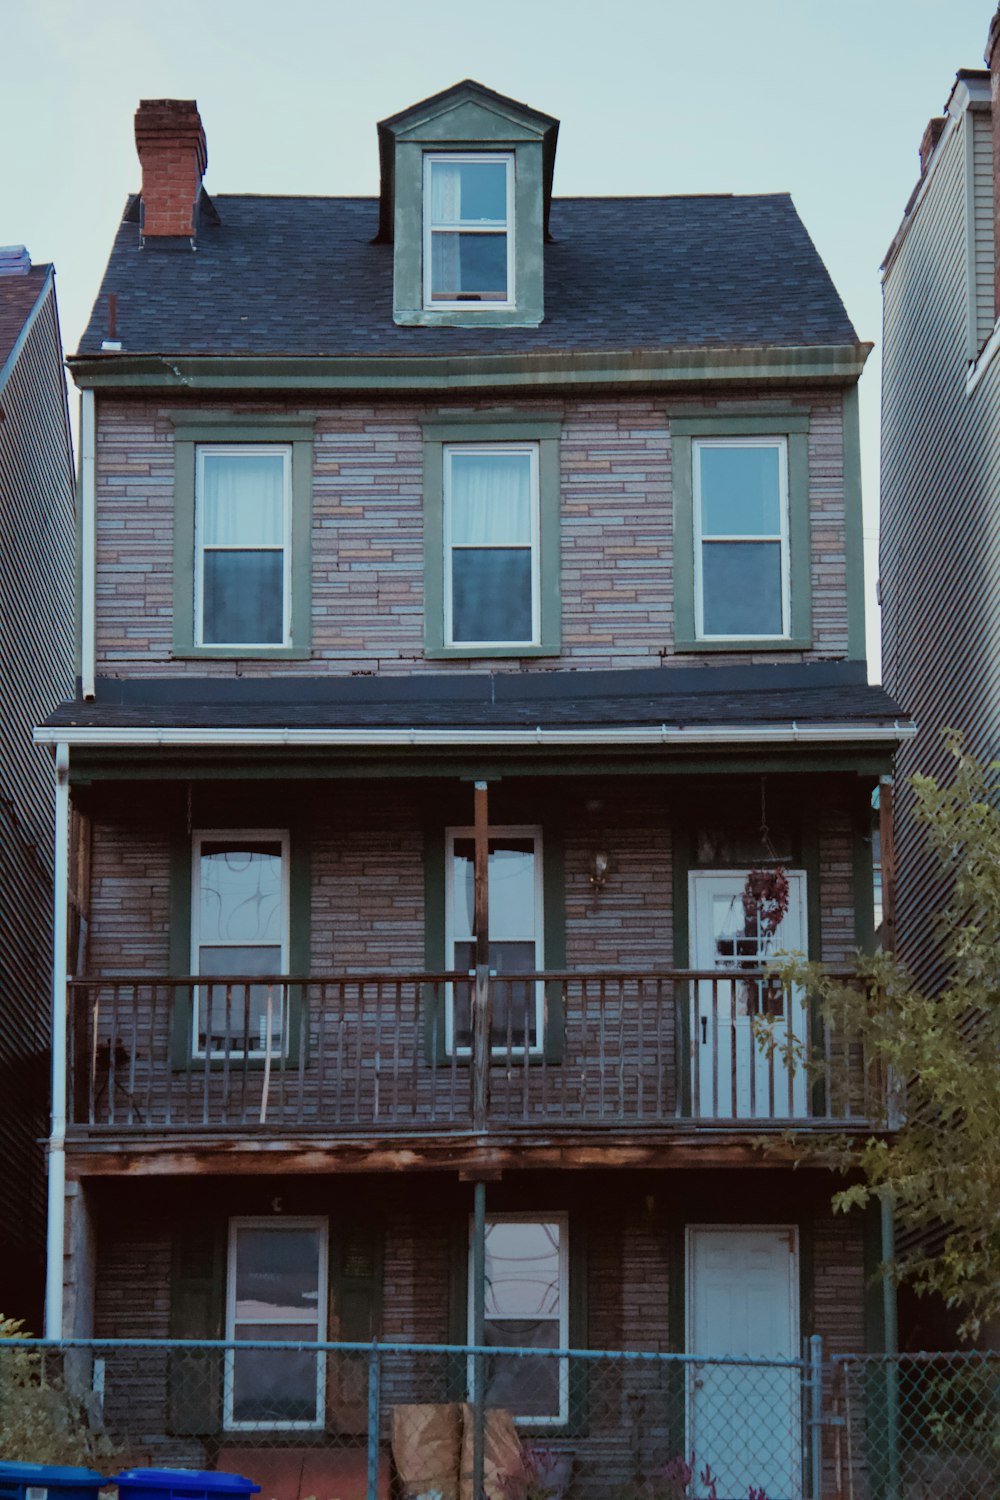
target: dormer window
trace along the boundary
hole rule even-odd
[[[452,308],[481,303],[503,308],[514,305],[513,223],[514,219],[514,157],[509,153],[426,154],[424,164],[424,306]]]

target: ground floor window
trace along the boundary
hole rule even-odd
[[[568,1239],[565,1215],[543,1216],[508,1215],[491,1217],[486,1226],[485,1343],[497,1351],[486,1363],[486,1405],[507,1408],[521,1424],[554,1425],[568,1421],[568,1361],[537,1355],[503,1355],[503,1348],[547,1349],[568,1347]],[[469,1335],[471,1341],[475,1290],[473,1259],[470,1232]]]
[[[234,1219],[230,1225],[228,1268],[226,1338],[233,1341],[273,1340],[297,1344],[322,1341],[326,1335],[327,1275],[327,1225],[320,1219]],[[234,1350],[227,1355],[225,1386],[225,1426],[232,1428],[317,1428],[323,1425],[325,1374],[324,1355],[292,1350]]]

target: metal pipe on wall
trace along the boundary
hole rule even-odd
[[[65,1208],[65,1144],[67,1117],[68,964],[69,880],[70,840],[69,747],[61,743],[57,748],[55,762],[56,791],[55,802],[52,1008],[51,1012],[52,1098],[50,1135],[48,1145],[48,1195],[45,1324],[46,1338],[60,1338],[63,1331]]]

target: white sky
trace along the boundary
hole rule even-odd
[[[140,184],[131,123],[140,97],[197,98],[208,137],[208,192],[374,195],[378,187],[376,121],[467,76],[556,116],[561,122],[555,181],[556,195],[790,191],[862,337],[879,343],[879,266],[917,176],[917,148],[928,117],[941,111],[958,67],[981,67],[992,0],[644,0],[421,0],[41,0],[0,0],[0,34],[5,63],[0,118],[4,151],[0,217],[0,244],[25,243],[35,262],[54,260],[65,344],[72,351],[84,327],[126,195]],[[862,431],[870,598],[874,593],[878,463],[878,347],[862,380]],[[869,659],[877,662],[875,608],[869,603]]]

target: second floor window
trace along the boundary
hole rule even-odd
[[[216,982],[199,985],[198,1003],[193,1007],[193,1056],[257,1057],[280,1053],[284,1045],[286,996],[284,985],[250,982],[250,975],[274,977],[288,971],[288,838],[283,832],[201,832],[194,836],[192,895],[192,971],[200,975],[240,979],[237,983]]]
[[[461,306],[478,303],[507,306],[513,303],[513,156],[496,153],[428,155],[425,159],[424,198],[424,306]]]
[[[699,639],[781,638],[790,634],[787,452],[785,438],[696,439],[693,449],[696,632]]]
[[[542,1047],[544,1019],[543,983],[516,978],[543,969],[543,898],[541,834],[537,828],[500,828],[490,833],[488,859],[489,905],[489,962],[492,975],[492,1046],[497,1051],[538,1052]],[[471,973],[475,965],[474,829],[450,829],[447,840],[447,966]],[[472,1045],[471,985],[457,984],[446,1017],[446,1050],[466,1053]]]
[[[538,452],[536,444],[449,445],[444,453],[446,645],[534,645],[539,643],[539,569]]]
[[[286,646],[290,642],[291,502],[291,449],[289,445],[199,445],[197,457],[195,539],[195,642],[197,646],[249,647]]]

